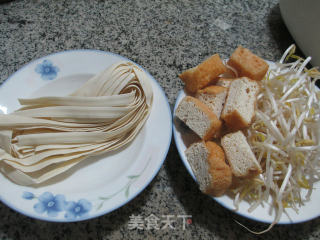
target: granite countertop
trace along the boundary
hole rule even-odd
[[[129,58],[142,66],[151,73],[165,91],[171,107],[174,103],[178,92],[183,87],[177,76],[181,71],[197,64],[214,53],[218,53],[225,59],[239,44],[247,47],[260,56],[269,60],[278,60],[283,52],[293,41],[281,18],[278,0],[267,0],[263,1],[253,0],[240,1],[234,0],[211,0],[206,1],[182,0],[151,1],[143,0],[117,1],[91,0],[17,0],[15,1],[0,1],[0,83],[4,81],[17,70],[30,61],[55,52],[71,49],[96,49],[113,52]],[[259,230],[265,229],[268,225],[243,218],[227,210],[208,197],[200,193],[195,183],[188,173],[180,159],[173,140],[167,156],[158,174],[146,189],[134,199],[124,206],[108,214],[95,219],[74,223],[51,223],[33,219],[13,211],[0,202],[0,239],[168,239],[320,239],[320,219],[294,225],[277,225],[269,232],[261,236],[256,236],[248,232],[233,220],[237,220],[254,229]],[[185,231],[181,228],[156,230],[128,230],[129,217],[133,215],[148,216],[152,214],[157,216],[168,215],[192,215],[192,223],[187,225]]]

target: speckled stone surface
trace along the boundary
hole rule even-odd
[[[98,49],[117,53],[133,60],[149,71],[164,89],[170,104],[174,104],[178,91],[182,89],[182,85],[177,76],[181,71],[197,64],[210,55],[217,52],[224,58],[228,57],[237,45],[241,44],[266,59],[273,60],[279,59],[282,53],[293,41],[281,18],[277,0],[260,1],[256,0],[213,0],[209,1],[183,0],[152,1],[142,0],[131,1],[75,0],[18,0],[0,3],[0,83],[4,81],[17,70],[30,61],[48,54],[69,49]],[[44,222],[27,217],[13,211],[0,202],[0,239],[175,239],[320,239],[320,219],[294,225],[278,225],[269,232],[261,236],[254,236],[238,225],[235,219],[256,230],[263,230],[267,225],[243,218],[225,209],[210,198],[200,193],[196,185],[182,164],[173,140],[165,162],[153,181],[140,195],[123,207],[107,215],[87,221],[69,224]],[[146,217],[152,214],[157,216],[166,215],[192,215],[192,223],[187,225],[185,231],[180,228],[161,230],[128,230],[129,217],[133,214]]]

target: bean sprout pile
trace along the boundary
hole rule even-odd
[[[298,213],[300,207],[304,205],[309,201],[315,185],[320,179],[320,149],[319,144],[320,132],[319,128],[320,120],[320,107],[319,103],[320,93],[315,83],[320,77],[320,72],[315,68],[307,69],[306,67],[312,58],[302,59],[294,54],[296,46],[292,45],[286,51],[278,63],[268,71],[267,75],[262,81],[261,91],[257,99],[257,108],[255,120],[246,133],[248,141],[263,169],[263,173],[252,179],[245,180],[236,188],[232,190],[235,195],[234,202],[235,207],[238,208],[241,201],[246,199],[250,204],[249,212],[253,211],[259,206],[270,205],[271,211],[275,211],[275,218],[271,225],[265,230],[261,232],[253,232],[259,234],[268,231],[279,221],[286,208],[291,208]]]

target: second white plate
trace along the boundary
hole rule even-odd
[[[185,151],[189,145],[199,139],[193,132],[189,129],[179,120],[175,116],[175,111],[180,102],[186,94],[182,89],[178,95],[174,108],[173,119],[174,124],[173,125],[174,139],[180,156],[185,166],[189,173],[195,181],[197,181],[187,160],[185,153]],[[305,205],[300,207],[298,215],[293,209],[287,208],[286,209],[287,214],[283,213],[279,223],[282,224],[287,224],[304,222],[318,217],[320,216],[320,209],[319,205],[320,201],[320,181],[314,186],[315,188],[311,197],[311,201]],[[239,214],[243,216],[254,220],[263,222],[267,223],[271,223],[274,221],[275,213],[269,211],[270,209],[267,204],[263,207],[261,205],[252,212],[247,212],[250,206],[248,202],[243,201],[241,202],[238,210],[236,211],[233,203],[233,199],[226,195],[222,195],[224,196],[212,198],[220,204],[226,208]],[[270,62],[268,62],[271,68],[274,65]],[[306,193],[306,191],[302,193]]]

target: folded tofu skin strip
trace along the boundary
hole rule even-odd
[[[145,72],[136,65],[127,61],[121,61],[111,66],[90,79],[78,89],[68,96],[62,97],[52,96],[18,100],[22,107],[8,115],[0,115],[0,171],[14,182],[21,185],[36,185],[44,182],[68,170],[90,156],[101,154],[118,149],[132,141],[144,125],[150,113],[153,101],[153,93],[150,78]]]

